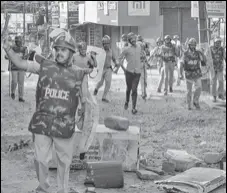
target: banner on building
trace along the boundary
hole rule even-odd
[[[128,1],[128,15],[131,16],[150,16],[150,1]]]
[[[107,1],[107,4],[108,10],[117,10],[117,1]],[[100,10],[104,10],[104,1],[97,1],[97,9]]]
[[[206,7],[207,13],[209,18],[226,18],[226,1],[206,1]]]
[[[197,1],[191,1],[191,17],[196,18],[200,17],[199,16],[199,2]]]
[[[68,1],[68,7],[67,5],[68,13],[68,27],[69,29],[71,25],[74,24],[78,24],[79,22],[79,6],[78,1]]]
[[[59,22],[60,14],[59,5],[57,1],[53,1],[55,2],[52,2],[51,7],[51,17],[52,21],[51,19],[52,25],[54,27],[59,27],[60,25],[60,20]]]

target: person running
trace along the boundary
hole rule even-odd
[[[178,56],[178,52],[175,46],[171,42],[171,37],[168,35],[167,34],[164,38],[164,45],[162,45],[161,50],[161,55],[163,63],[164,69],[164,80],[165,86],[164,91],[164,95],[167,95],[168,91],[168,85],[169,87],[169,92],[173,93],[173,88],[174,70],[176,62],[176,57]]]
[[[222,40],[221,39],[220,37],[216,37],[214,40],[214,45],[210,47],[212,57],[213,61],[213,65],[215,74],[213,79],[212,82],[212,88],[213,102],[216,102],[217,100],[217,95],[220,100],[225,100],[224,93],[224,60],[226,63],[226,53],[224,49],[221,45]],[[219,86],[217,90],[217,81]]]
[[[194,105],[196,109],[200,109],[199,100],[201,94],[202,86],[201,81],[202,73],[200,65],[205,66],[206,64],[206,59],[204,54],[196,49],[196,47],[197,43],[195,38],[191,38],[188,42],[188,49],[183,55],[183,59],[181,63],[181,70],[180,68],[181,76],[181,80],[183,77],[183,71],[185,71],[185,75],[187,88],[187,98],[188,110],[192,109],[191,105],[192,95],[192,89],[193,83],[195,86],[195,90],[193,98],[193,105]]]
[[[12,78],[11,83],[11,97],[14,101],[15,97],[15,92],[18,84],[19,103],[20,102],[25,102],[24,97],[24,83],[25,71],[17,67],[11,59],[9,62],[9,71],[11,71]],[[16,36],[15,39],[15,45],[14,45],[11,47],[14,52],[22,59],[26,59],[27,54],[28,56],[28,51],[26,47],[22,45],[22,37],[20,36]]]
[[[105,80],[105,86],[102,98],[103,103],[104,102],[109,103],[109,100],[107,99],[107,95],[110,89],[111,85],[112,78],[112,74],[113,68],[111,62],[113,61],[116,67],[117,63],[117,62],[114,51],[112,50],[110,46],[110,42],[111,40],[109,36],[105,35],[102,40],[102,44],[106,54],[105,60],[103,68],[103,70],[102,74],[101,79],[97,84],[93,94],[96,96],[98,92],[98,91],[102,86]]]
[[[68,193],[68,186],[70,166],[73,155],[75,142],[74,137],[75,137],[76,115],[79,99],[81,96],[81,83],[85,75],[91,71],[90,69],[73,69],[71,61],[72,57],[75,52],[75,42],[69,33],[64,33],[56,39],[53,46],[56,52],[55,61],[49,60],[37,54],[35,54],[32,61],[23,60],[17,55],[15,53],[6,40],[4,42],[3,46],[9,58],[19,69],[34,73],[39,75],[36,91],[36,110],[29,124],[29,131],[33,133],[34,137],[35,159],[34,161],[39,184],[35,191],[40,192],[50,192],[49,176],[48,171],[48,164],[52,156],[52,149],[54,145],[56,153],[57,165],[58,193]]]
[[[137,44],[136,39],[137,41],[137,37],[134,33],[130,32],[128,35],[128,38],[129,46],[125,47],[125,48],[122,52],[119,57],[119,65],[117,65],[115,70],[114,71],[116,74],[121,66],[125,73],[126,85],[127,86],[126,93],[126,99],[124,107],[126,111],[128,108],[129,101],[130,97],[130,93],[132,92],[132,114],[136,114],[137,112],[136,106],[137,102],[137,91],[140,78],[143,69],[143,65],[141,62],[141,56],[142,50],[141,46]],[[126,69],[123,65],[123,60],[126,59],[127,63]]]

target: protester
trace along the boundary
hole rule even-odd
[[[102,98],[103,103],[104,102],[109,103],[109,100],[107,99],[107,95],[110,89],[111,85],[112,78],[112,74],[113,68],[111,62],[112,60],[114,63],[116,67],[117,63],[116,57],[114,51],[112,50],[110,46],[110,42],[111,40],[109,36],[105,35],[102,40],[102,44],[105,51],[106,55],[104,63],[103,70],[101,78],[102,79],[98,82],[94,91],[94,95],[96,96],[98,92],[99,88],[100,89],[104,82],[105,80],[105,86]]]
[[[74,40],[68,33],[64,33],[56,39],[53,46],[56,52],[55,61],[48,60],[36,53],[32,61],[23,60],[17,55],[15,53],[6,40],[4,42],[3,48],[4,48],[10,60],[20,69],[40,75],[39,76],[36,92],[36,110],[29,124],[29,131],[34,134],[35,160],[35,166],[39,183],[39,185],[36,190],[42,192],[50,192],[49,187],[50,189],[48,170],[48,164],[52,156],[52,147],[54,146],[56,151],[57,165],[58,193],[68,193],[68,186],[70,166],[72,159],[74,148],[75,127],[76,113],[78,105],[79,97],[81,97],[81,83],[85,74],[90,72],[90,69],[73,69],[71,61],[72,57],[75,52],[75,44]]]
[[[127,111],[130,97],[131,90],[132,92],[132,113],[135,114],[137,113],[136,105],[137,101],[137,92],[138,86],[140,79],[141,73],[143,69],[143,65],[141,62],[141,56],[142,50],[141,46],[137,44],[136,40],[137,38],[135,34],[131,32],[128,34],[128,38],[129,46],[125,47],[125,48],[122,52],[119,57],[119,64],[114,71],[116,74],[121,66],[125,73],[126,85],[127,86],[126,93],[126,99],[124,107]],[[126,59],[127,63],[126,69],[123,65],[123,60]]]
[[[24,97],[24,82],[25,72],[24,70],[17,67],[14,63],[14,62],[9,59],[9,68],[8,68],[11,73],[12,78],[11,81],[11,97],[14,101],[15,97],[15,93],[17,85],[18,85],[19,102],[25,102]],[[15,39],[15,45],[12,45],[11,48],[15,53],[17,55],[21,57],[19,58],[26,59],[28,52],[28,51],[26,47],[22,45],[22,37],[20,36],[16,36]]]
[[[200,109],[199,100],[202,88],[201,84],[202,70],[201,72],[200,62],[204,67],[206,64],[206,59],[204,54],[196,49],[197,41],[193,38],[191,38],[188,42],[188,49],[185,53],[184,51],[183,59],[181,65],[181,71],[180,69],[181,75],[181,80],[183,76],[183,70],[185,71],[185,75],[187,88],[187,98],[188,110],[192,109],[191,105],[192,93],[192,89],[193,83],[195,86],[195,90],[193,98],[193,105],[194,105],[196,109]]]
[[[212,88],[213,102],[216,102],[217,100],[217,95],[220,100],[225,100],[224,93],[224,60],[226,63],[226,53],[224,49],[221,45],[222,40],[221,39],[220,37],[216,37],[214,40],[214,45],[210,47],[211,52],[213,61],[214,72],[215,74],[212,81]],[[219,86],[217,90],[217,81]]]

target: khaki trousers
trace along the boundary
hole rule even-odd
[[[48,193],[50,192],[49,187],[50,189],[49,178],[49,169],[48,164],[49,162],[52,158],[52,150],[53,146],[54,146],[56,154],[57,166],[57,174],[58,192],[56,193],[68,193],[68,186],[70,167],[72,160],[74,148],[76,132],[74,134],[70,139],[52,138],[44,135],[34,134],[35,136],[34,142],[35,150],[35,157],[34,162],[38,180],[39,181],[39,185],[37,188],[38,191]]]
[[[222,95],[224,94],[224,82],[223,71],[219,72],[215,72],[214,78],[212,80],[212,94],[213,96]],[[218,90],[217,87],[217,82],[218,84]]]
[[[164,81],[165,87],[164,89],[167,93],[168,89],[168,86],[172,88],[173,84],[174,75],[174,71],[175,63],[170,61],[171,62],[163,62],[164,68]]]
[[[190,80],[186,79],[187,91],[187,102],[189,106],[191,106],[192,92],[192,87],[194,83],[195,89],[193,99],[193,103],[199,104],[197,103],[199,103],[199,99],[201,94],[202,86],[201,79],[199,78],[200,79]]]
[[[103,94],[103,97],[101,98],[105,99],[106,99],[106,98],[111,86],[112,76],[112,69],[110,68],[106,68],[108,69],[103,69],[103,74],[102,72],[101,80],[97,83],[96,88],[98,90],[100,89],[104,82],[105,80],[105,86]]]
[[[147,95],[146,91],[147,85],[147,70],[145,69],[146,70],[143,69],[141,73],[140,80],[141,89],[142,93],[142,96],[146,96]]]
[[[25,72],[23,71],[11,71],[12,78],[11,83],[11,94],[15,94],[15,91],[18,84],[18,90],[19,98],[23,98],[24,94],[24,82]]]

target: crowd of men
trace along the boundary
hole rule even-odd
[[[54,143],[57,156],[58,181],[59,193],[68,193],[68,184],[70,165],[72,161],[74,143],[74,139],[78,107],[81,106],[81,111],[84,112],[89,91],[88,86],[88,74],[92,72],[94,68],[98,66],[95,52],[87,53],[87,44],[84,42],[79,42],[77,48],[75,41],[67,31],[62,30],[60,34],[51,38],[51,53],[45,58],[39,53],[41,49],[32,48],[26,49],[22,44],[22,38],[18,36],[15,39],[15,45],[11,46],[6,38],[4,41],[3,47],[10,61],[9,69],[12,74],[11,98],[15,100],[15,90],[17,82],[19,82],[19,101],[24,103],[23,94],[24,71],[39,75],[36,92],[36,108],[29,125],[29,131],[33,133],[34,137],[35,155],[35,163],[37,175],[39,182],[38,191],[48,192],[50,186],[48,178],[48,163],[51,158],[51,150]],[[201,79],[202,75],[201,66],[207,66],[207,60],[205,54],[201,51],[197,49],[197,43],[194,38],[190,38],[184,45],[180,44],[178,35],[173,37],[174,43],[170,35],[166,35],[163,40],[159,37],[156,42],[157,46],[151,53],[148,44],[141,36],[131,33],[122,35],[123,48],[118,58],[111,48],[111,38],[106,35],[102,38],[102,44],[106,54],[101,79],[97,84],[93,94],[96,95],[105,81],[105,86],[102,98],[102,102],[109,102],[107,96],[111,86],[112,72],[117,74],[120,68],[124,71],[126,84],[126,94],[125,98],[124,109],[128,109],[131,93],[132,105],[132,114],[137,114],[137,93],[139,82],[141,82],[142,96],[145,100],[147,96],[146,88],[150,85],[147,81],[147,68],[151,68],[150,61],[156,58],[160,76],[157,92],[161,92],[162,85],[164,82],[164,95],[168,95],[168,92],[173,92],[174,69],[177,67],[178,71],[177,85],[185,77],[187,88],[187,99],[188,109],[191,110],[193,104],[196,109],[200,109],[199,100],[201,92]],[[225,51],[221,44],[221,40],[218,36],[214,41],[214,45],[210,47],[212,55],[215,74],[213,78],[212,93],[216,103],[217,97],[224,100],[223,73],[224,69],[223,62],[225,59]],[[192,102],[192,87],[195,83],[195,91]],[[215,87],[219,80],[219,88]],[[86,150],[80,154],[84,156]],[[112,60],[114,64],[112,67]]]

